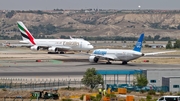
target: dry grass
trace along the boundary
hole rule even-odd
[[[141,63],[145,61],[143,60],[148,60],[150,61],[145,63],[156,64],[180,64],[179,60],[180,62],[180,58],[172,58],[174,57],[170,58],[172,57],[166,58],[160,58],[156,57],[158,58],[141,58],[131,61],[137,63]]]

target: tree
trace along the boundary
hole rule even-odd
[[[95,68],[91,68],[87,69],[82,79],[81,80],[82,83],[86,86],[92,88],[90,89],[94,89],[96,87],[100,84],[104,85],[103,84],[103,79],[101,75],[96,73],[96,72]]]
[[[180,40],[176,40],[176,42],[174,44],[174,48],[180,48]]]
[[[7,13],[6,12],[6,16],[7,18],[11,18],[15,13],[15,11],[13,10],[11,11]]]
[[[150,27],[157,29],[160,28],[160,23],[150,23]]]
[[[166,46],[166,49],[172,49],[173,48],[172,45],[171,41],[169,40]]]
[[[148,84],[148,81],[145,75],[143,74],[136,74],[136,78],[134,82],[136,86],[144,87],[145,86]]]
[[[158,36],[157,34],[155,37],[154,35],[154,40],[159,40],[160,38],[159,34]]]

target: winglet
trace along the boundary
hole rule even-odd
[[[139,52],[141,52],[142,44],[144,37],[144,33],[142,33],[139,38],[133,50]]]

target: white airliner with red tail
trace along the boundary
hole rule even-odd
[[[18,21],[17,20],[18,27],[21,33],[23,41],[19,41],[22,43],[30,44],[33,45],[29,48],[32,50],[38,50],[42,48],[46,49],[50,52],[59,52],[60,54],[64,54],[65,52],[70,50],[77,51],[88,51],[93,49],[94,48],[93,45],[89,44],[91,43],[83,39],[72,39],[74,38],[68,39],[35,39],[23,23],[24,22]]]

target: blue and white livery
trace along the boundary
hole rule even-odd
[[[139,38],[135,45],[133,50],[128,50],[112,49],[98,49],[94,50],[90,57],[89,56],[89,61],[93,63],[97,63],[100,59],[104,59],[108,61],[107,64],[111,64],[110,60],[117,61],[122,61],[122,64],[127,64],[127,62],[128,62],[135,59],[139,58],[143,56],[149,55],[153,55],[163,53],[172,52],[176,52],[174,51],[167,51],[163,52],[147,53],[142,53],[141,50],[144,37],[144,33],[142,33]]]

